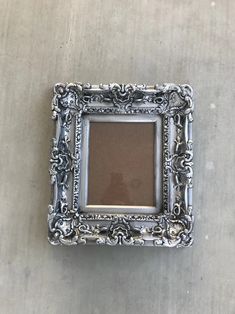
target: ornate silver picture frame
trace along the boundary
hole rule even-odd
[[[53,118],[56,122],[56,133],[54,138],[50,161],[51,165],[50,170],[52,189],[52,202],[49,206],[48,222],[49,230],[49,242],[55,245],[59,244],[72,245],[80,244],[154,246],[177,247],[186,247],[192,244],[192,229],[193,225],[192,204],[192,167],[193,163],[192,118],[193,111],[192,88],[188,85],[165,84],[161,86],[151,86],[130,84],[126,85],[113,84],[105,85],[94,85],[77,83],[55,84],[52,105]],[[123,206],[106,206],[98,205],[91,206],[87,204],[88,170],[89,140],[89,125],[91,121],[126,122],[151,122],[156,124],[156,142],[157,152],[155,156],[156,173],[155,177],[156,207]]]

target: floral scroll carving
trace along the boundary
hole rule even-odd
[[[49,207],[48,219],[49,233],[49,241],[53,244],[62,244],[71,245],[91,243],[113,245],[137,245],[177,247],[192,245],[192,236],[193,220],[191,195],[192,191],[193,161],[193,144],[191,136],[191,129],[193,109],[192,88],[186,85],[165,84],[161,86],[152,86],[129,84],[114,84],[94,86],[90,84],[73,83],[65,84],[55,84],[52,105],[52,118],[56,120],[57,130],[53,142],[50,161],[51,165],[50,172],[53,195],[53,199]],[[80,172],[82,129],[82,119],[84,114],[93,114],[116,115],[120,114],[131,115],[145,114],[150,115],[161,115],[163,123],[163,143],[162,147],[163,167],[162,187],[163,200],[162,211],[156,215],[106,214],[86,214],[81,212],[79,206]],[[72,121],[75,121],[75,143],[71,135]],[[69,196],[68,189],[72,190],[73,200]]]

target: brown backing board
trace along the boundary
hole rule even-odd
[[[154,191],[154,134],[155,130],[154,123],[129,123],[117,122],[113,123],[105,122],[91,122],[90,126],[89,161],[88,194],[88,205],[113,205],[142,206],[155,206]]]

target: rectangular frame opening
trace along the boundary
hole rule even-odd
[[[82,141],[81,175],[80,204],[81,212],[94,213],[98,214],[101,213],[111,213],[140,214],[156,214],[161,211],[162,201],[162,126],[161,117],[141,115],[137,116],[121,115],[117,116],[109,115],[106,116],[102,115],[84,115],[83,118],[82,132],[83,136]],[[97,123],[154,123],[154,157],[153,155],[154,163],[153,168],[154,172],[153,176],[154,180],[154,188],[153,197],[154,199],[151,206],[143,204],[134,205],[116,204],[88,204],[89,182],[89,150],[90,128],[90,123]],[[145,165],[143,162],[143,168]]]

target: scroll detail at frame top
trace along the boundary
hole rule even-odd
[[[131,84],[120,84],[96,85],[76,83],[55,84],[52,105],[53,118],[56,122],[56,134],[53,141],[50,163],[51,163],[50,172],[53,195],[48,214],[49,238],[50,243],[72,245],[80,244],[135,245],[177,247],[184,247],[192,245],[192,229],[193,225],[192,204],[193,148],[192,133],[193,95],[192,88],[188,85],[165,84],[161,86],[151,86]],[[110,119],[114,122],[124,116],[132,121],[134,117],[143,117],[151,119],[156,116],[161,119],[162,130],[161,153],[161,195],[162,203],[160,212],[148,214],[141,207],[134,212],[109,212],[105,206],[89,212],[83,210],[83,201],[87,174],[82,166],[84,153],[84,118],[88,116],[93,117],[102,116],[106,122]]]

